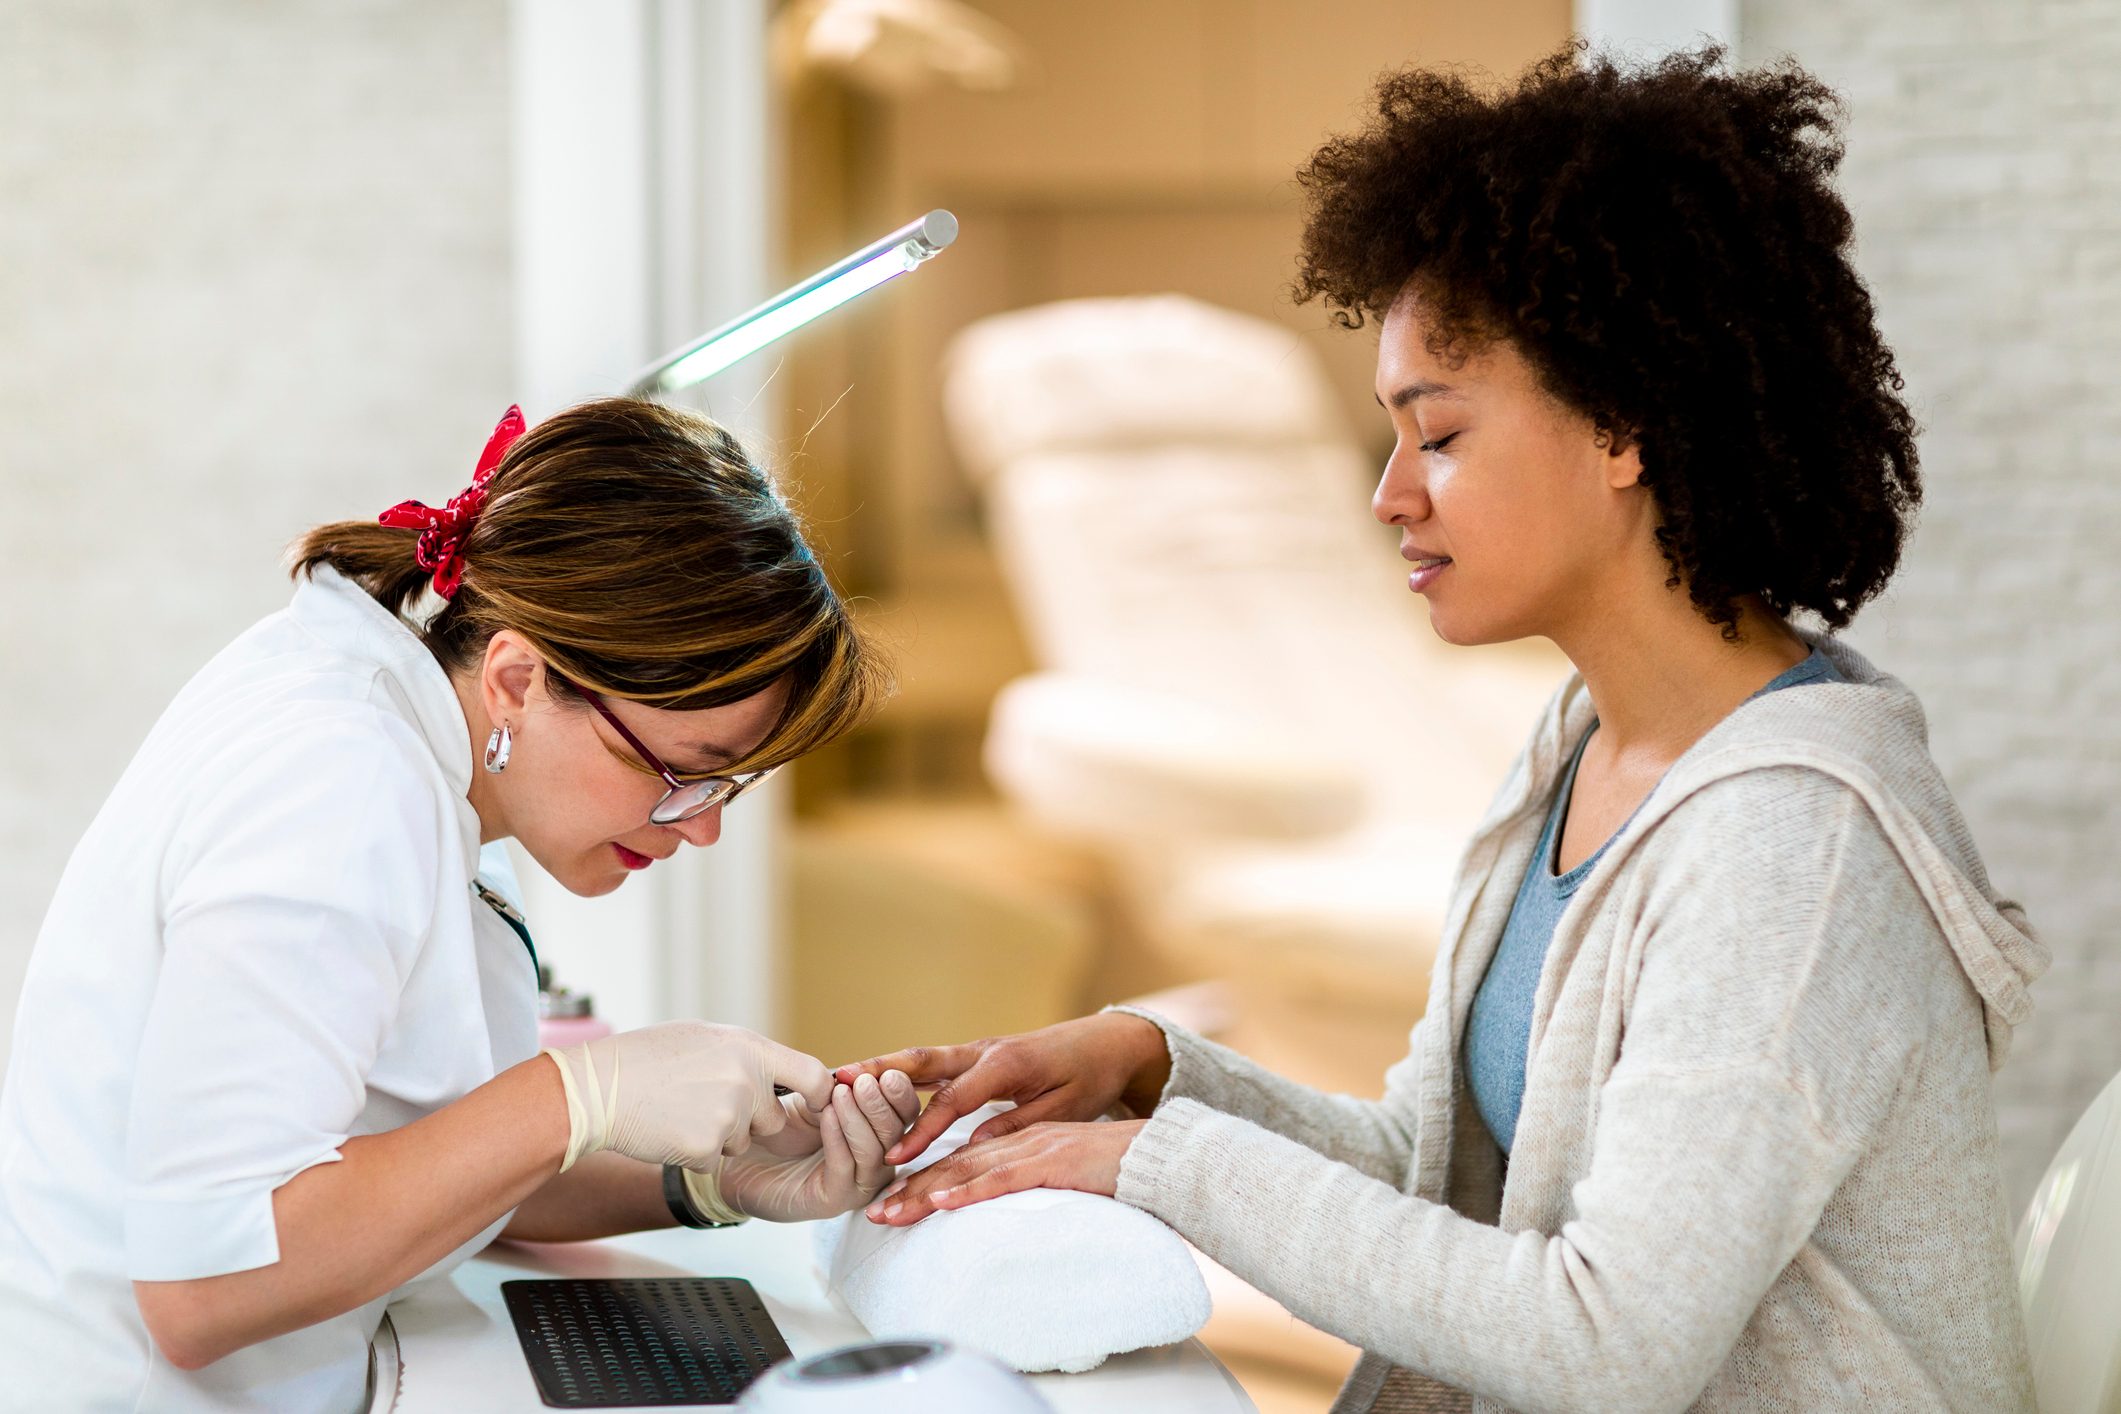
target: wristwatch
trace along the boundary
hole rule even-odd
[[[663,1194],[670,1212],[679,1225],[691,1229],[717,1229],[738,1226],[743,1220],[742,1214],[730,1219],[712,1218],[702,1213],[694,1202],[686,1180],[686,1170],[678,1164],[664,1164],[662,1172]]]

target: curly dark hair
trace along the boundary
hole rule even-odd
[[[1920,493],[1914,423],[1865,285],[1849,263],[1852,219],[1831,181],[1842,159],[1837,95],[1793,62],[1731,73],[1714,45],[1627,70],[1577,41],[1531,67],[1512,88],[1484,95],[1457,74],[1415,68],[1382,79],[1369,125],[1323,145],[1297,177],[1308,204],[1295,297],[1322,298],[1349,329],[1381,315],[1410,287],[1421,296],[1432,351],[1455,362],[1499,339],[1524,356],[1549,393],[1587,417],[1610,445],[1635,446],[1661,518],[1657,538],[1677,586],[1727,638],[1737,638],[1738,598],[1756,594],[1780,616],[1806,609],[1838,629],[1891,578]]]

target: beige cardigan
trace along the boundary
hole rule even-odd
[[[1335,1414],[1417,1410],[2032,1410],[2030,1371],[2010,1259],[1990,1081],[2047,958],[2016,905],[1994,897],[1966,827],[1931,759],[1915,696],[1843,645],[1821,642],[1847,680],[1755,698],[1685,753],[1579,889],[1557,927],[1536,994],[1524,1102],[1507,1174],[1460,1077],[1462,1031],[1570,751],[1594,717],[1580,678],[1563,685],[1468,847],[1453,888],[1425,1015],[1378,1102],[1314,1092],[1163,1020],[1174,1066],[1163,1100],[1125,1157],[1117,1196],[1152,1213],[1309,1322],[1365,1347]]]

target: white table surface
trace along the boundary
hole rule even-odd
[[[870,1339],[863,1327],[831,1300],[812,1263],[812,1225],[751,1222],[735,1229],[700,1232],[673,1229],[581,1244],[495,1244],[449,1277],[399,1299],[389,1309],[401,1365],[395,1402],[379,1389],[375,1414],[496,1414],[544,1409],[502,1297],[501,1282],[524,1277],[742,1276],[754,1285],[795,1358]],[[1034,1375],[1033,1382],[1058,1414],[1154,1410],[1159,1414],[1256,1414],[1256,1406],[1218,1360],[1195,1339],[1180,1344],[1116,1356],[1084,1375]]]

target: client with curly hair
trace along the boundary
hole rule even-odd
[[[1376,393],[1398,437],[1375,496],[1441,636],[1456,645],[1549,637],[1575,666],[1463,855],[1422,1019],[1378,1102],[1314,1092],[1155,1015],[1123,1008],[1027,1035],[890,1055],[846,1071],[904,1068],[937,1093],[891,1159],[908,1160],[957,1117],[995,1098],[1018,1102],[958,1153],[885,1191],[869,1215],[900,1224],[1026,1186],[1087,1188],[1146,1209],[1305,1319],[1366,1348],[1335,1410],[2032,1409],[2028,1356],[2011,1266],[1990,1079],[2047,958],[2016,905],[1998,897],[1927,746],[1922,709],[1909,689],[1832,635],[1889,581],[1919,492],[1914,425],[1850,253],[1851,218],[1831,182],[1841,157],[1835,96],[1792,63],[1732,73],[1713,48],[1631,70],[1577,47],[1558,53],[1497,94],[1424,70],[1387,78],[1367,128],[1324,145],[1300,177],[1311,203],[1296,292],[1380,329]],[[1133,1118],[1088,1124],[1117,1103]]]

